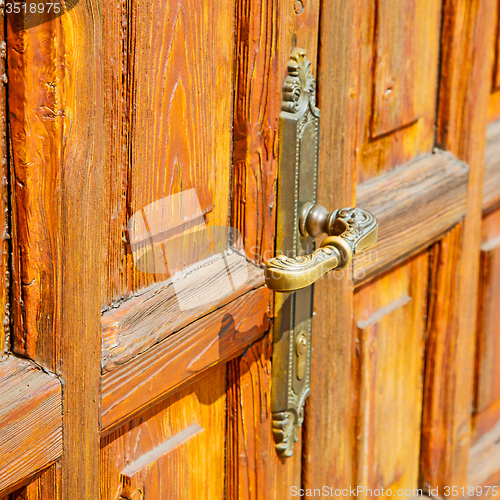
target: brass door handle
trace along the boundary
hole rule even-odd
[[[346,267],[351,261],[354,254],[361,251],[376,242],[378,233],[378,223],[376,218],[367,211],[357,208],[345,208],[329,212],[323,206],[307,203],[302,207],[299,223],[300,235],[316,237],[323,233],[328,235],[319,248],[311,254],[293,257],[281,255],[271,259],[266,263],[265,276],[266,284],[271,289],[278,292],[290,292],[304,288],[312,284],[329,271]]]

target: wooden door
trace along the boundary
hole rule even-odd
[[[495,427],[478,432],[482,408],[495,407],[494,357],[496,212],[481,221],[483,194],[495,184],[484,180],[484,158],[494,158],[494,126],[486,139],[496,25],[497,1],[311,0],[124,1],[82,0],[62,15],[26,25],[24,14],[7,15],[5,41],[6,72],[3,79],[2,206],[3,248],[0,308],[4,308],[1,423],[0,495],[10,500],[101,499],[277,499],[328,491],[334,496],[381,496],[381,488],[399,497],[450,495],[444,487],[484,484],[471,474],[485,448],[496,461],[495,448],[470,444]],[[305,420],[291,458],[277,457],[271,426],[273,296],[264,285],[262,264],[274,255],[276,197],[281,89],[289,56],[295,47],[305,48],[317,79],[317,102],[322,112],[318,201],[329,209],[358,205],[379,218],[379,243],[355,259],[352,268],[330,274],[316,283],[311,392],[306,405]],[[169,210],[180,214],[178,224],[161,235],[159,220]],[[238,251],[228,250],[227,241],[234,241]]]

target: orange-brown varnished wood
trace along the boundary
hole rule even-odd
[[[236,55],[233,154],[233,184],[232,225],[238,228],[244,237],[247,257],[259,262],[266,261],[274,256],[275,201],[277,168],[279,114],[281,103],[281,91],[286,72],[286,65],[292,51],[296,46],[305,49],[315,72],[318,44],[319,0],[277,2],[270,0],[236,0]]]
[[[391,490],[394,496],[398,488],[413,489],[418,487],[421,412],[422,404],[425,319],[427,302],[428,253],[424,253],[359,290],[354,297],[354,319],[358,337],[357,342],[358,388],[357,451],[357,478],[355,484],[366,488]],[[370,498],[374,496],[363,491],[357,498]]]
[[[495,14],[496,18],[495,34],[494,41],[494,62],[492,74],[492,91],[500,90],[500,62],[499,58],[500,54],[500,17],[499,19],[500,11],[497,4],[494,16]]]
[[[462,220],[465,215],[467,185],[469,172],[467,165],[454,159],[450,154],[437,151],[433,154],[425,155],[406,165],[397,168],[373,180],[358,186],[357,193],[357,205],[369,211],[378,218],[379,226],[378,241],[367,250],[354,258],[354,278],[356,283],[361,283],[386,270],[397,263],[427,247],[441,237],[447,231]]]
[[[61,460],[61,484],[57,494],[64,498],[97,498],[99,469],[98,414],[101,340],[100,315],[103,221],[107,210],[104,202],[108,163],[102,162],[101,45],[101,11],[99,0],[82,0],[76,8],[53,20],[27,30],[15,31],[7,23],[7,59],[9,84],[9,113],[11,148],[13,247],[13,350],[34,360],[45,368],[57,373],[64,380],[63,425],[64,454]]]
[[[472,439],[473,447],[478,440],[484,435],[493,429],[500,420],[500,399],[499,399],[480,412],[476,412],[473,414],[472,425]]]
[[[10,330],[10,301],[8,293],[10,282],[9,254],[10,254],[9,240],[11,236],[10,232],[9,209],[9,168],[8,161],[7,114],[7,106],[6,85],[7,81],[6,66],[5,23],[1,23],[0,30],[0,42],[2,46],[0,50],[0,158],[0,230],[1,234],[0,239],[0,358],[9,348],[10,340],[9,336]]]
[[[373,89],[370,130],[371,139],[384,135],[411,124],[420,118],[425,110],[425,99],[418,95],[420,91],[416,79],[418,67],[421,63],[418,44],[422,44],[419,23],[422,19],[423,4],[419,4],[416,0],[379,0],[376,4],[373,49]]]
[[[247,345],[265,333],[269,327],[269,309],[270,293],[267,288],[260,288],[245,295],[208,316],[195,322],[123,365],[110,372],[104,373],[101,379],[101,421],[103,430],[108,430],[122,423],[139,411],[150,406],[175,388],[201,373],[209,367],[228,360],[237,355]]]
[[[152,285],[118,307],[107,310],[101,318],[103,333],[102,364],[103,371],[109,371],[123,364],[187,325],[234,300],[247,292],[264,284],[263,269],[249,263],[245,258],[236,253],[207,263],[200,263],[200,267],[176,278],[176,282],[168,281]],[[233,283],[242,282],[242,287],[225,287],[227,275],[224,269],[230,273]]]
[[[28,484],[17,490],[16,490],[8,500],[50,500],[60,498],[61,472],[61,467],[60,462],[56,462],[44,471]]]
[[[131,0],[108,5],[107,9],[115,11],[105,23],[110,29],[103,34],[103,45],[107,47],[105,64],[110,66],[105,73],[108,91],[103,95],[106,108],[111,111],[105,120],[105,128],[109,135],[107,156],[112,165],[109,181],[109,211],[107,215],[106,272],[102,300],[104,306],[156,281],[165,280],[165,274],[144,273],[135,269],[125,229],[128,218],[152,202],[186,190],[195,189],[202,213],[211,225],[224,226],[228,224],[230,198],[233,67],[234,63],[234,4],[229,0],[222,0],[216,3],[182,0],[149,4]],[[181,251],[194,256],[195,248],[186,241]]]
[[[427,323],[422,428],[422,452],[421,456],[422,472],[422,486],[427,491],[429,487],[443,487],[447,484],[430,483],[426,474],[432,473],[432,478],[441,477],[448,471],[439,469],[448,467],[449,459],[445,437],[450,433],[447,409],[453,406],[453,389],[456,373],[448,371],[457,355],[456,312],[453,306],[457,299],[458,291],[458,276],[454,271],[459,264],[463,225],[461,224],[452,230],[438,243],[431,247],[430,258],[429,303]],[[467,428],[461,430],[463,437],[467,432]]]
[[[500,122],[492,123],[488,128],[488,135],[485,156],[482,207],[483,212],[492,210],[500,204]]]
[[[301,459],[300,454],[296,453],[288,459],[279,459],[275,449],[275,443],[272,432],[271,393],[272,389],[271,376],[272,339],[269,334],[247,348],[243,355],[230,361],[227,366],[228,374],[227,408],[226,487],[226,498],[233,500],[274,500],[290,498],[290,486],[300,487]]]
[[[491,93],[489,101],[488,118],[488,122],[490,123],[499,119],[500,117],[500,58],[499,60],[500,52],[500,11],[498,2],[491,14],[496,21],[494,37],[493,62]]]
[[[28,361],[18,359],[11,356],[0,362],[0,493],[10,492],[62,456],[63,451],[62,428],[62,383],[55,377],[43,372],[39,367]]]
[[[436,422],[435,432],[423,433],[421,477],[422,484],[443,487],[447,485],[463,486],[467,484],[467,466],[471,435],[470,429],[473,389],[477,294],[478,290],[481,213],[481,200],[483,189],[483,169],[485,154],[488,98],[491,86],[492,56],[495,19],[492,15],[496,8],[497,0],[478,1],[446,0],[443,5],[442,42],[437,128],[437,144],[470,166],[469,184],[467,196],[467,212],[463,227],[463,237],[455,243],[461,245],[460,258],[443,281],[455,284],[453,290],[443,283],[444,290],[450,289],[444,319],[435,316],[433,328],[437,337],[449,331],[452,348],[435,360],[442,365],[436,367],[437,377],[428,382],[433,385],[432,389],[426,387],[426,399],[435,401],[428,421],[424,415],[424,426]],[[433,395],[428,391],[437,391]]]
[[[359,133],[357,149],[357,174],[359,182],[364,182],[407,162],[421,154],[431,152],[434,142],[435,107],[439,56],[439,43],[441,2],[436,0],[424,3],[413,0],[363,0],[358,4],[363,14],[360,45],[361,56],[360,75],[360,96]]]
[[[500,318],[498,312],[500,301],[500,211],[497,210],[483,218],[481,256],[481,262],[478,327],[477,378],[475,409],[479,413],[500,398],[500,373],[497,369],[500,359],[500,346],[497,335]]]
[[[488,116],[488,123],[493,123],[499,119],[500,119],[500,90],[496,90],[491,93],[489,101]]]
[[[311,393],[306,403],[305,419],[303,432],[304,452],[302,483],[307,489],[332,484],[339,488],[348,488],[354,484],[355,436],[354,421],[355,415],[353,354],[354,350],[354,333],[352,329],[352,283],[345,272],[343,279],[321,279],[315,285],[311,387]],[[345,2],[341,0],[321,1],[319,60],[318,71],[318,102],[322,115],[318,193],[319,203],[331,209],[354,205],[355,199],[353,179],[355,175],[355,155],[360,72],[359,29],[362,13],[360,2]]]
[[[125,425],[102,439],[100,457],[102,474],[99,499],[104,500],[135,499],[148,500],[168,499],[175,500],[222,499],[224,483],[224,450],[226,371],[225,365],[221,365],[207,373],[205,377],[131,420]]]

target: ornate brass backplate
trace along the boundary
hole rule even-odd
[[[311,72],[311,64],[303,49],[295,48],[288,63],[288,72],[283,88],[282,110],[280,114],[280,139],[278,185],[276,251],[279,256],[294,258],[312,253],[314,249],[314,238],[300,235],[299,220],[302,208],[309,202],[316,203],[319,142],[320,111],[316,106],[316,84]],[[310,389],[312,317],[313,309],[313,285],[295,292],[275,294],[275,309],[273,363],[272,367],[273,387],[272,397],[273,427],[277,452],[282,456],[291,456],[299,428],[303,421],[304,404]]]

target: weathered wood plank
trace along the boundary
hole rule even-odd
[[[428,316],[426,338],[423,410],[422,425],[422,443],[425,451],[421,456],[421,463],[424,471],[433,471],[437,476],[439,467],[446,462],[446,455],[448,451],[439,438],[449,431],[446,410],[451,404],[453,396],[453,381],[447,368],[456,355],[457,341],[454,321],[456,312],[452,306],[456,302],[458,291],[458,275],[454,272],[460,261],[460,253],[463,231],[463,227],[461,223],[453,229],[440,241],[431,248]],[[440,487],[439,483],[427,483],[424,475],[423,486],[427,491],[429,487]]]
[[[279,119],[282,86],[290,54],[296,46],[306,50],[315,72],[318,44],[319,0],[277,2],[273,0],[237,0],[236,5],[236,56],[233,151],[233,184],[232,225],[240,230],[245,242],[245,249],[249,258],[259,263],[274,257],[275,197],[277,170]]]
[[[429,11],[428,4],[419,3],[414,0],[401,1],[397,0],[382,0],[377,3],[375,26],[375,47],[376,53],[374,57],[374,94],[372,106],[371,127],[371,136],[375,137],[392,132],[417,120],[425,110],[425,103],[418,94],[418,77],[416,70],[422,58],[417,56],[418,52],[417,42],[421,42],[422,35],[419,31],[418,21],[421,14],[419,10]]]
[[[440,385],[437,378],[433,387],[434,395],[427,393],[427,397],[446,404],[434,406],[433,422],[437,422],[436,432],[431,433],[422,438],[422,457],[426,457],[421,466],[421,484],[443,487],[447,485],[467,486],[467,467],[471,435],[471,417],[474,375],[474,360],[479,274],[479,262],[484,160],[485,156],[488,103],[491,81],[493,40],[495,28],[495,13],[496,0],[477,1],[445,0],[443,7],[443,19],[441,41],[442,45],[437,128],[437,144],[439,148],[450,151],[456,158],[468,164],[470,169],[467,197],[467,210],[463,228],[463,238],[454,244],[461,244],[461,254],[456,266],[450,268],[446,281],[455,283],[456,290],[452,290],[445,319],[435,316],[435,332],[452,332],[454,349],[437,359],[437,363],[445,363],[435,369],[442,373]]]
[[[494,42],[494,46],[493,50],[494,54],[492,82],[491,89],[491,93],[489,101],[488,120],[489,123],[496,121],[500,118],[500,42],[500,12],[499,5],[497,4],[491,14],[495,21],[495,30],[493,42]]]
[[[500,399],[500,340],[498,336],[498,328],[500,321],[500,210],[490,214],[483,219],[481,255],[481,265],[479,295],[479,309],[477,331],[477,343],[475,411],[479,413]]]
[[[359,408],[357,423],[358,435],[356,484],[366,489],[356,496],[361,499],[372,498],[366,488],[390,490],[394,496],[399,488],[415,490],[418,486],[420,450],[420,432],[423,382],[425,317],[427,310],[428,254],[425,252],[363,288],[354,295],[354,318],[358,333],[357,356],[359,388],[358,394]]]
[[[431,152],[434,145],[434,128],[436,117],[436,103],[440,49],[440,23],[442,2],[438,0],[423,2],[412,0],[358,0],[357,8],[361,10],[362,20],[354,39],[360,38],[361,63],[358,67],[360,86],[355,91],[360,100],[357,144],[355,152],[357,159],[356,173],[359,182],[363,183],[412,160],[419,155]]]
[[[348,488],[355,483],[354,470],[356,441],[354,423],[355,414],[353,357],[355,341],[352,325],[352,283],[347,276],[343,279],[321,279],[315,285],[312,362],[311,393],[306,403],[305,420],[303,426],[304,453],[302,483],[307,488],[316,488],[320,485],[334,484],[339,488]],[[345,2],[341,0],[321,1],[319,58],[318,73],[318,103],[322,116],[318,201],[324,206],[332,209],[354,205],[355,156],[360,75],[359,33],[363,11],[361,2]]]
[[[61,485],[61,474],[62,470],[60,462],[59,460],[45,470],[33,480],[29,483],[13,493],[12,498],[7,500],[47,500],[58,499],[61,495],[60,491]]]
[[[247,348],[242,356],[228,362],[227,423],[226,469],[227,473],[226,486],[226,498],[242,500],[274,500],[290,498],[290,486],[300,487],[301,456],[296,453],[286,460],[286,469],[280,472],[285,464],[278,457],[272,432],[271,393],[271,372],[272,336],[268,334]]]
[[[0,362],[0,437],[0,495],[18,488],[20,483],[25,482],[32,476],[41,471],[54,461],[61,457],[63,449],[62,436],[62,384],[57,378],[46,373],[29,361],[11,357]]]
[[[105,500],[122,498],[152,500],[163,498],[188,500],[211,499],[222,499],[224,495],[224,463],[226,367],[222,365],[210,371],[200,380],[179,392],[133,419],[101,440],[101,465],[102,469],[100,499]]]
[[[9,111],[11,146],[13,245],[13,350],[32,359],[63,378],[65,383],[63,425],[65,452],[61,462],[61,488],[58,493],[64,498],[98,498],[99,460],[98,417],[101,337],[100,328],[100,298],[101,294],[103,221],[108,208],[104,201],[109,165],[102,162],[103,133],[102,128],[101,17],[101,0],[81,0],[76,8],[53,20],[36,27],[15,32],[7,23],[7,45],[9,88]]]
[[[483,211],[488,211],[493,209],[500,204],[500,122],[491,124],[488,128],[488,133],[485,157],[482,208]]]
[[[264,282],[263,270],[249,263],[244,257],[234,254],[200,263],[198,268],[177,277],[175,284],[171,280],[153,285],[138,293],[135,297],[121,303],[119,307],[106,311],[101,318],[103,333],[102,371],[110,371],[128,361],[192,322],[223,306],[252,289],[262,286]],[[235,283],[241,284],[236,289],[230,285]],[[228,272],[232,281],[228,283]]]
[[[196,0],[156,1],[147,4],[136,0],[109,2],[105,7],[107,16],[103,38],[106,58],[104,106],[109,113],[105,118],[107,158],[112,164],[109,191],[109,209],[104,220],[108,228],[105,254],[107,262],[102,301],[104,306],[128,296],[146,286],[167,279],[166,273],[144,272],[135,268],[126,232],[127,219],[151,203],[182,191],[195,189],[206,222],[214,226],[226,226],[229,222],[230,194],[234,50],[234,6],[232,1],[200,2]],[[194,245],[184,244],[184,254],[195,253]]]
[[[101,380],[101,412],[102,430],[106,432],[119,425],[138,412],[150,406],[173,390],[199,374],[211,366],[230,359],[242,351],[244,347],[264,334],[269,327],[269,307],[270,293],[267,288],[261,288],[246,294],[202,319],[190,325],[123,365],[110,372],[104,373]]]
[[[468,167],[455,159],[450,155],[437,151],[431,155],[425,155],[410,164],[398,168],[380,177],[359,186],[357,192],[357,205],[373,213],[379,220],[379,235],[377,243],[354,259],[354,280],[359,284],[388,269],[395,264],[427,247],[465,217]]]
[[[1,23],[0,30],[0,42],[2,46],[0,50],[0,357],[8,350],[10,341],[9,337],[10,325],[10,304],[8,293],[10,282],[10,278],[9,257],[10,253],[9,242],[10,237],[9,208],[9,177],[8,152],[7,123],[8,119],[7,112],[6,85],[7,81],[6,68],[6,48],[5,41],[6,37],[5,28],[6,23]]]

